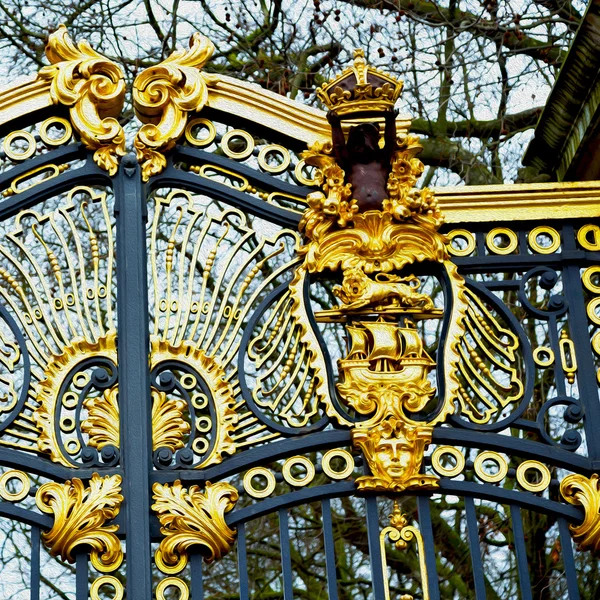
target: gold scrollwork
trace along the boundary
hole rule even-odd
[[[476,240],[474,234],[465,229],[455,229],[446,234],[449,241],[447,246],[448,252],[452,255],[461,257],[470,255],[476,249]],[[466,244],[462,249],[451,242],[456,239],[461,240]]]
[[[244,490],[251,496],[258,499],[265,498],[272,494],[276,486],[276,482],[274,474],[264,467],[254,467],[245,473],[243,481]],[[257,488],[254,482],[254,477],[264,477],[266,484],[264,488]]]
[[[354,459],[348,451],[340,449],[331,449],[324,454],[321,461],[321,466],[325,475],[334,480],[340,480],[348,478],[355,471],[355,464]],[[337,458],[341,459],[345,464],[341,470],[335,470],[331,465],[332,460]]]
[[[554,363],[555,357],[553,350],[550,347],[540,346],[533,351],[533,355],[534,361],[536,365],[542,368],[546,368],[550,366]]]
[[[559,232],[554,228],[546,226],[538,226],[531,230],[528,235],[528,241],[529,245],[533,251],[542,254],[550,254],[557,251],[560,246],[561,240]],[[546,236],[550,238],[550,244],[546,246],[539,243],[538,238],[541,236]]]
[[[62,560],[73,563],[75,559],[73,552],[79,545],[91,547],[91,563],[99,572],[108,572],[117,569],[123,561],[123,554],[120,542],[116,534],[119,525],[106,525],[107,521],[115,518],[119,512],[123,497],[121,493],[121,475],[116,475],[101,477],[95,473],[86,488],[80,478],[75,478],[62,484],[53,482],[44,484],[36,492],[36,504],[43,513],[54,514],[54,524],[51,530],[42,534],[42,539],[52,556],[60,555]]]
[[[593,299],[587,304],[586,311],[588,317],[590,321],[597,325],[600,325],[600,316],[598,313],[598,309],[600,306],[600,296]]]
[[[431,459],[434,470],[442,476],[449,477],[454,477],[460,474],[464,470],[465,464],[465,458],[463,452],[452,446],[438,446],[432,454]],[[453,458],[455,462],[454,466],[449,468],[442,464],[442,457],[449,456]]]
[[[581,550],[588,550],[597,555],[600,551],[600,484],[599,475],[595,473],[588,477],[578,474],[572,474],[565,477],[560,483],[560,493],[567,502],[573,505],[578,505],[584,507],[584,521],[578,525],[569,525],[574,540]]]
[[[505,457],[494,451],[482,451],[476,458],[474,462],[474,470],[479,479],[487,483],[496,483],[502,481],[506,476],[508,472],[508,463]],[[488,461],[494,464],[497,470],[495,473],[490,473],[485,470],[484,466]]]
[[[137,116],[144,124],[135,136],[134,143],[138,159],[142,166],[142,176],[144,181],[161,172],[166,167],[166,159],[164,153],[171,149],[184,131],[187,123],[188,113],[201,110],[208,100],[207,86],[200,70],[209,60],[214,50],[214,45],[209,39],[197,32],[191,36],[189,50],[175,51],[161,63],[146,69],[136,76],[133,87],[133,102]]]
[[[307,485],[314,479],[315,473],[315,466],[307,457],[301,456],[296,456],[290,458],[285,461],[282,469],[282,473],[285,481],[291,485],[297,487],[302,487]],[[297,476],[292,473],[292,468],[297,465],[298,465],[305,469],[305,473],[304,476]]]
[[[0,496],[3,500],[11,502],[17,502],[25,498],[29,493],[31,485],[28,475],[22,471],[14,470],[9,470],[0,475]],[[21,485],[20,489],[14,492],[10,492],[7,488],[7,484],[14,480],[19,481]]]
[[[182,579],[175,577],[166,577],[159,582],[156,588],[156,596],[157,600],[165,600],[166,598],[165,592],[168,588],[172,587],[177,589],[179,593],[178,600],[189,600],[189,589],[186,583]]]
[[[100,450],[107,445],[112,445],[118,448],[120,443],[119,426],[118,387],[115,386],[109,389],[105,389],[101,397],[89,397],[84,400],[83,404],[88,412],[88,418],[81,423],[81,430],[89,436],[88,445]]]
[[[393,510],[389,516],[390,520],[390,525],[382,530],[380,534],[380,544],[382,567],[384,577],[385,593],[385,600],[391,600],[388,577],[387,566],[386,548],[385,546],[386,538],[393,542],[398,550],[405,550],[411,541],[416,540],[421,582],[423,594],[423,600],[430,600],[427,568],[425,557],[425,550],[424,541],[421,533],[418,528],[412,525],[408,525],[408,521],[401,511],[395,500]],[[412,600],[412,596],[407,594],[400,597],[399,600]]]
[[[546,465],[534,460],[526,460],[519,465],[516,471],[516,477],[519,484],[527,491],[537,493],[544,491],[550,484],[551,480],[550,471]],[[528,473],[533,472],[538,473],[539,481],[536,483],[532,483],[528,478]]]
[[[510,229],[503,227],[499,227],[491,230],[486,236],[486,244],[489,250],[494,254],[507,255],[512,253],[517,249],[518,243],[518,239],[516,233]],[[495,239],[499,237],[505,237],[507,241],[506,245],[502,246]]]
[[[90,587],[90,596],[91,600],[100,600],[105,598],[105,596],[100,594],[100,589],[104,586],[111,586],[114,590],[114,594],[110,600],[122,600],[124,596],[124,587],[120,580],[113,576],[107,575],[103,575],[94,580]]]
[[[575,382],[575,377],[578,367],[574,342],[568,336],[565,330],[563,328],[559,340],[559,346],[562,368],[566,378],[571,385]]]
[[[51,95],[54,103],[60,103],[70,108],[71,122],[87,149],[94,150],[94,161],[111,175],[116,173],[118,166],[118,158],[125,155],[125,137],[123,129],[115,117],[119,115],[124,104],[125,87],[124,74],[118,66],[92,49],[86,40],[75,45],[69,36],[65,25],[60,25],[57,31],[51,34],[46,49],[46,54],[51,64],[42,68],[37,75],[39,79],[51,81]]]
[[[207,552],[205,558],[206,562],[211,562],[220,558],[230,550],[235,538],[235,531],[229,528],[225,520],[225,514],[233,509],[239,497],[236,487],[224,482],[213,484],[207,481],[205,491],[201,492],[198,486],[191,486],[188,490],[182,486],[181,481],[177,480],[172,485],[155,483],[152,488],[154,502],[151,508],[156,513],[161,525],[161,532],[164,537],[155,553],[155,563],[164,574],[174,574],[180,572],[188,562],[188,550],[194,546],[202,546]]]

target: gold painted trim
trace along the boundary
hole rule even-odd
[[[124,587],[120,580],[113,576],[107,575],[103,575],[94,580],[90,588],[90,596],[91,600],[101,600],[100,589],[103,585],[108,585],[114,587],[114,596],[112,596],[111,600],[122,600],[124,596]],[[102,595],[102,599],[106,596]]]
[[[246,472],[243,479],[243,483],[244,489],[248,495],[258,499],[265,498],[272,494],[276,486],[276,482],[274,474],[264,467],[255,467]],[[257,489],[254,485],[252,480],[256,476],[263,476],[267,480],[267,484],[264,489]]]
[[[22,471],[14,470],[5,471],[0,478],[0,496],[3,500],[11,502],[17,502],[25,498],[29,493],[31,485],[28,475]],[[14,479],[15,479],[21,482],[21,489],[16,492],[9,492],[7,488],[7,483]]]
[[[283,465],[282,472],[284,479],[287,483],[295,487],[302,487],[307,485],[314,479],[315,473],[315,466],[309,459],[303,456],[296,456],[287,459]],[[297,477],[292,474],[291,470],[294,465],[300,465],[304,467],[306,471],[305,475],[302,477]]]
[[[550,347],[540,346],[533,351],[533,358],[536,365],[541,368],[546,368],[550,366],[554,363],[555,357],[554,351]],[[546,359],[542,358],[542,354],[546,354]]]
[[[331,449],[324,454],[321,461],[321,467],[325,475],[335,480],[343,480],[350,476],[355,471],[355,464],[354,459],[348,450],[338,449]],[[331,461],[335,458],[340,458],[346,461],[346,466],[340,471],[334,470],[331,466]]]
[[[561,244],[561,237],[558,231],[552,227],[544,226],[538,226],[531,230],[528,235],[528,242],[532,251],[542,254],[550,254],[558,250]],[[544,234],[551,238],[551,244],[548,246],[543,246],[537,242],[538,236]]]
[[[176,577],[166,577],[159,582],[156,588],[156,596],[157,600],[166,600],[165,591],[170,587],[174,587],[179,591],[178,600],[189,600],[190,593],[187,584],[182,580]]]
[[[433,468],[439,475],[452,478],[460,474],[463,470],[465,466],[465,457],[458,449],[452,446],[439,446],[434,451],[431,458]],[[451,468],[444,467],[441,463],[441,457],[446,454],[452,456],[456,462],[455,466]]]
[[[499,482],[505,478],[508,472],[508,464],[506,458],[494,451],[484,451],[477,456],[474,462],[474,470],[479,479],[487,483],[495,483]],[[489,461],[487,460],[495,462],[498,468],[498,472],[494,474],[486,473],[483,467],[484,462]]]
[[[502,221],[536,221],[541,222],[553,219],[564,220],[566,214],[571,218],[591,218],[600,217],[600,181],[587,181],[583,182],[522,184],[479,186],[461,186],[432,188],[446,218],[448,224],[493,222]]]
[[[534,493],[538,493],[543,491],[550,485],[551,479],[551,475],[547,466],[535,460],[526,460],[519,465],[516,471],[516,477],[519,484],[527,491]],[[531,470],[537,471],[540,475],[541,479],[539,483],[535,484],[530,483],[526,477],[526,473]]]
[[[564,499],[570,504],[583,507],[585,514],[582,524],[569,526],[573,539],[579,546],[579,550],[588,550],[598,557],[600,550],[600,483],[598,474],[594,473],[589,478],[579,474],[568,475],[560,482],[560,492]]]

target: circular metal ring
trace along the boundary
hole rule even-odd
[[[113,587],[115,591],[115,594],[111,600],[122,600],[124,593],[124,589],[122,584],[116,577],[108,575],[104,575],[97,578],[92,584],[90,588],[90,596],[91,600],[100,600],[99,590],[104,585],[109,585]]]
[[[496,452],[492,451],[484,451],[477,456],[474,462],[474,470],[477,475],[482,481],[490,483],[495,483],[504,479],[508,471],[508,464],[505,458]],[[483,468],[483,464],[487,461],[495,462],[498,468],[498,472],[494,474],[487,474]]]
[[[178,600],[189,600],[189,589],[186,583],[182,580],[178,578],[174,577],[167,577],[159,582],[156,588],[156,596],[157,600],[165,600],[165,590],[169,587],[174,587],[178,589],[180,593]]]
[[[208,404],[208,398],[205,393],[198,392],[193,394],[191,400],[193,406],[197,409],[204,409]]]
[[[595,353],[599,355],[600,355],[600,332],[598,332],[593,336],[592,341],[592,347]]]
[[[580,228],[577,233],[577,239],[579,243],[584,249],[592,251],[596,251],[600,250],[600,229],[598,225],[592,224],[587,224]],[[593,241],[589,240],[588,236],[590,232],[593,234]]]
[[[227,156],[236,160],[242,160],[247,158],[252,154],[255,145],[253,137],[247,132],[239,129],[235,129],[227,132],[223,137],[221,141],[221,146],[223,151]],[[246,146],[244,150],[237,152],[230,149],[229,142],[236,137],[240,137],[246,142]]]
[[[542,254],[549,254],[555,252],[560,247],[561,239],[559,232],[554,228],[546,226],[539,226],[532,229],[528,235],[528,241],[529,245],[533,251]],[[550,246],[543,246],[537,242],[537,238],[541,235],[547,235],[551,240]]]
[[[64,394],[62,398],[62,403],[65,408],[69,409],[73,409],[77,407],[78,401],[78,397],[75,392],[69,391]]]
[[[354,458],[352,456],[348,451],[340,449],[331,449],[324,454],[321,461],[321,466],[324,473],[333,480],[341,480],[350,476],[353,472],[355,468]],[[340,458],[346,462],[345,467],[340,471],[334,470],[331,466],[331,461],[335,458]]]
[[[586,310],[589,320],[596,324],[600,326],[600,316],[596,311],[600,304],[600,297],[596,297],[587,304]]]
[[[582,277],[582,281],[587,290],[593,293],[600,294],[600,285],[593,284],[592,277],[597,274],[600,275],[600,266],[591,266],[586,269],[583,273]]]
[[[16,470],[11,470],[4,472],[0,478],[0,497],[9,502],[16,502],[22,500],[28,495],[31,486],[29,478],[24,472]],[[7,483],[14,479],[15,479],[21,482],[21,489],[17,492],[9,492],[7,488]]]
[[[74,438],[71,438],[65,442],[65,448],[68,454],[73,455],[77,454],[80,450],[81,449],[81,445],[78,439]]]
[[[66,119],[59,117],[50,117],[42,123],[39,130],[39,135],[45,145],[52,147],[56,147],[64,144],[68,142],[72,135],[72,126]],[[50,127],[58,125],[64,128],[64,133],[58,138],[51,138],[48,134],[48,130]]]
[[[217,132],[213,122],[205,118],[197,118],[192,120],[186,125],[185,134],[186,139],[192,146],[199,147],[205,147],[211,144],[216,137]],[[197,126],[202,126],[208,128],[208,134],[206,138],[200,139],[193,136],[193,129]]]
[[[70,416],[66,416],[61,418],[60,423],[60,430],[66,433],[69,433],[74,430],[76,426],[75,419]]]
[[[307,485],[314,479],[315,473],[315,466],[309,459],[303,456],[296,456],[290,458],[285,461],[282,470],[283,476],[286,482],[295,487],[302,487]],[[296,465],[300,465],[304,467],[306,471],[306,474],[300,478],[294,476],[291,472],[291,468]]]
[[[436,472],[445,477],[454,477],[461,473],[465,466],[465,457],[458,449],[452,446],[440,446],[436,448],[431,457],[433,467]],[[441,457],[444,455],[450,455],[455,459],[456,463],[454,467],[450,468],[444,467],[441,463]]]
[[[491,230],[486,236],[486,244],[491,253],[505,255],[514,252],[518,245],[518,239],[516,233],[508,228],[499,227]],[[498,246],[495,241],[495,237],[501,235],[508,236],[509,244],[505,247]]]
[[[258,156],[258,165],[265,171],[274,174],[279,174],[285,171],[289,166],[291,162],[289,151],[283,146],[276,144],[271,144],[262,148]],[[281,164],[274,166],[268,164],[267,160],[269,153],[277,152],[282,155],[282,160]]]
[[[553,350],[549,347],[539,346],[533,351],[533,355],[534,361],[538,367],[546,368],[550,366],[554,363],[555,357]],[[543,355],[546,355],[546,358],[543,358]]]
[[[535,460],[526,460],[519,465],[516,472],[516,477],[519,484],[527,491],[535,493],[544,491],[549,485],[551,481],[551,475],[547,466]],[[533,484],[528,481],[526,477],[526,473],[531,470],[537,471],[540,475],[541,479],[539,483]]]
[[[204,415],[197,418],[195,425],[197,430],[202,433],[206,433],[210,431],[212,427],[212,422],[209,416]]]
[[[82,389],[89,383],[90,379],[90,375],[84,372],[81,372],[76,374],[73,378],[73,383],[77,388]]]
[[[194,439],[192,444],[192,448],[195,453],[199,455],[203,455],[209,447],[209,441],[204,437],[198,437]]]
[[[35,139],[31,133],[21,130],[10,132],[5,138],[3,144],[3,149],[7,157],[14,161],[22,161],[27,159],[34,155],[37,148]],[[17,139],[23,139],[27,141],[28,145],[27,149],[23,152],[15,152],[11,147],[11,143]]]
[[[303,173],[303,169],[306,165],[304,158],[303,160],[299,161],[294,169],[294,173],[297,180],[300,184],[309,186],[313,186],[317,184],[316,180],[314,178],[310,179],[306,177]]]
[[[263,467],[254,467],[244,474],[243,485],[246,492],[251,496],[258,499],[267,497],[275,491],[276,483],[274,474],[270,471]],[[257,476],[262,476],[266,478],[267,484],[264,489],[257,489],[254,485],[252,479]]]
[[[182,376],[180,380],[181,384],[186,390],[190,390],[195,388],[197,385],[197,380],[195,376],[189,373],[187,373]]]
[[[466,229],[455,229],[448,233],[447,236],[450,242],[447,246],[448,251],[451,255],[458,256],[468,256],[476,249],[476,240],[474,235]],[[467,245],[464,249],[457,248],[450,243],[456,238],[464,239]]]

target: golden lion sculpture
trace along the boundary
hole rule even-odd
[[[389,307],[402,307],[421,308],[425,310],[432,310],[434,305],[430,297],[426,294],[417,292],[420,286],[420,280],[415,276],[402,277],[392,274],[378,273],[373,281],[364,273],[362,269],[357,267],[345,270],[342,285],[335,286],[332,291],[344,304],[340,309],[345,311],[358,309],[373,305],[376,310],[382,310]]]

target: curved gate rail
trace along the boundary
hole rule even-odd
[[[352,67],[318,92],[330,116],[239,81],[201,71],[212,55],[212,43],[195,33],[189,48],[138,75],[132,95],[141,126],[134,141],[138,162],[125,152],[125,137],[118,120],[126,88],[120,68],[83,43],[73,44],[62,26],[48,44],[49,65],[30,81],[0,93],[1,172],[0,177],[0,520],[6,590],[36,598],[261,598],[586,598],[596,594],[600,464],[599,411],[600,185],[594,183],[483,187],[414,190],[422,168],[408,118],[389,117],[402,83],[369,67],[359,52]],[[359,181],[344,173],[357,165],[347,125],[353,119],[381,119],[386,147],[372,150],[388,181],[382,210],[364,211]],[[356,130],[369,141],[369,127]]]

